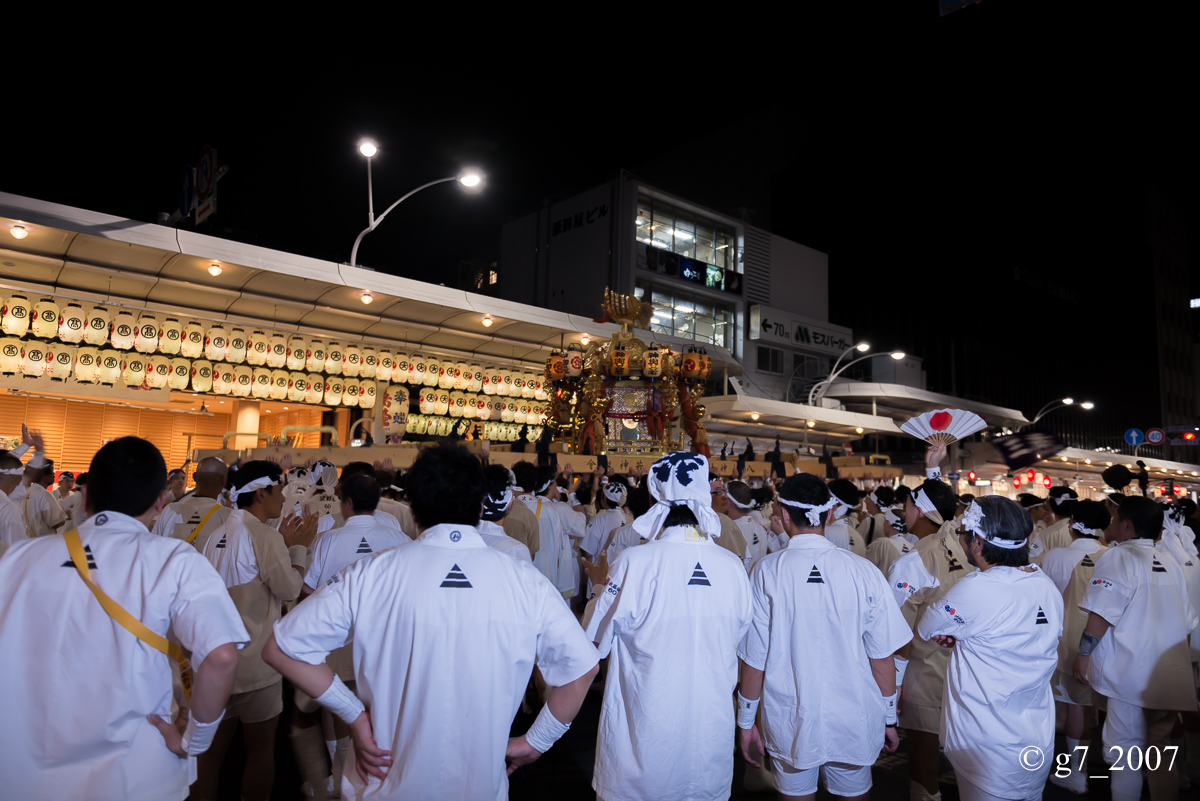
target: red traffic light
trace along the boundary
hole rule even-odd
[[[1186,441],[1193,441],[1197,438],[1195,432],[1184,432],[1181,437]]]
[[[1043,480],[1044,487],[1049,488],[1052,486],[1052,480],[1050,476],[1045,476]]]
[[[969,482],[974,482],[976,479],[976,473],[973,471],[968,471],[967,477]]]

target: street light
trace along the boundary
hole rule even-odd
[[[870,355],[860,357],[852,360],[839,368],[838,366],[845,353],[835,363],[833,369],[827,377],[813,386],[809,394],[808,405],[812,405],[823,396],[835,379],[850,366],[867,359],[874,357]],[[894,351],[888,355],[893,359],[898,361],[905,358],[906,354],[902,351]]]
[[[372,165],[373,158],[378,152],[378,146],[372,139],[364,138],[358,142],[357,148],[360,154],[367,159],[368,191],[368,226],[357,236],[353,245],[350,260],[350,266],[356,266],[357,251],[363,238],[377,227],[389,213],[405,200],[424,189],[442,183],[457,181],[466,193],[474,193],[482,191],[484,184],[484,175],[480,170],[473,168],[465,168],[456,175],[432,181],[415,188],[400,198],[377,217],[374,214],[373,198]]]
[[[1032,420],[1028,424],[1021,428],[1027,428],[1035,424],[1046,415],[1058,409],[1074,405],[1076,401],[1071,397],[1066,397],[1061,399],[1051,401],[1041,408]],[[1090,410],[1094,408],[1095,404],[1090,401],[1084,401],[1078,405],[1085,410]]]
[[[799,365],[794,370],[788,381],[788,391],[785,400],[790,403],[790,397],[791,383],[795,378],[796,373],[801,369],[803,369],[804,365]],[[864,353],[870,350],[871,346],[868,342],[862,341],[855,345],[853,348],[859,352]],[[834,365],[833,369],[836,370],[842,359],[851,352],[848,348],[840,354]]]

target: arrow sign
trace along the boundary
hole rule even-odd
[[[1136,446],[1141,444],[1145,438],[1141,430],[1135,428],[1131,428],[1124,433],[1124,439],[1129,445]]]

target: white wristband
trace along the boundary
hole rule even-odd
[[[352,724],[365,710],[364,705],[346,686],[339,677],[335,675],[332,682],[325,692],[314,700],[335,714],[347,724]]]
[[[190,714],[186,728],[183,734],[181,744],[184,751],[190,756],[198,756],[208,750],[214,738],[226,710],[222,710],[218,718],[210,722],[204,723],[198,722],[194,716]]]
[[[307,558],[307,547],[300,545],[293,545],[289,550],[289,555],[292,566],[304,570],[306,566]]]
[[[25,454],[32,447],[28,444],[23,443],[10,451],[10,455],[19,458]]]
[[[525,734],[527,743],[540,753],[544,753],[550,749],[558,739],[562,737],[570,727],[570,723],[562,723],[555,718],[547,702],[542,708],[538,716]]]
[[[738,690],[737,695],[737,724],[738,728],[748,730],[754,726],[757,712],[761,698],[752,700],[746,699]]]
[[[895,684],[897,689],[902,688],[905,673],[908,665],[908,660],[895,655],[894,662],[896,674]]]
[[[940,466],[933,467],[928,467],[926,470],[927,479],[938,480],[942,480],[942,472]]]
[[[885,725],[890,726],[894,726],[898,724],[897,713],[897,705],[898,693],[894,691],[891,695],[884,698],[885,704]]]

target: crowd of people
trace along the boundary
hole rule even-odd
[[[452,445],[422,449],[407,472],[381,462],[202,461],[171,473],[154,444],[132,436],[109,441],[81,476],[55,472],[37,432],[24,431],[21,447],[0,454],[0,696],[8,723],[0,731],[0,785],[10,798],[214,799],[236,734],[246,754],[239,792],[246,801],[272,797],[275,737],[283,719],[307,799],[504,799],[512,772],[535,763],[570,727],[591,688],[603,692],[592,785],[600,800],[728,799],[737,758],[745,762],[745,786],[774,790],[783,799],[813,799],[821,783],[835,797],[866,799],[879,755],[895,753],[905,732],[912,801],[938,801],[941,758],[950,761],[961,799],[1038,799],[1049,782],[1080,795],[1103,779],[1117,801],[1140,799],[1144,777],[1154,801],[1176,798],[1200,752],[1200,650],[1190,643],[1200,617],[1200,565],[1192,527],[1197,507],[1117,492],[1098,502],[1057,486],[1044,498],[957,495],[939,473],[946,446],[930,447],[922,484],[861,490],[852,482],[799,473],[784,480],[724,482],[700,453],[669,452],[643,474],[588,473],[519,461],[510,471]],[[522,706],[534,720],[526,731],[512,730]]]

